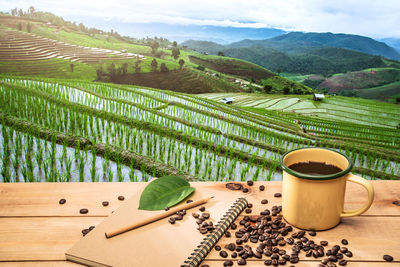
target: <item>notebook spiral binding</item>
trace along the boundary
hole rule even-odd
[[[203,260],[226,231],[229,227],[235,220],[242,211],[246,208],[248,203],[245,198],[238,198],[230,208],[223,216],[223,217],[217,224],[213,232],[206,235],[206,236],[200,243],[200,244],[188,258],[181,267],[197,267]]]

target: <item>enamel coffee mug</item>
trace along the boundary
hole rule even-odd
[[[372,184],[365,179],[350,173],[353,165],[351,160],[343,154],[330,149],[320,148],[302,148],[288,152],[282,156],[280,163],[283,171],[282,214],[286,221],[296,227],[307,230],[323,230],[331,228],[339,224],[341,218],[359,215],[368,210],[372,203],[374,198],[374,190]],[[368,200],[361,208],[354,210],[344,210],[344,202],[346,187],[348,181],[362,185],[368,192]],[[290,169],[289,166],[298,163],[303,164],[308,162],[321,163],[335,166],[339,168],[337,172],[329,174],[324,174],[309,172],[300,172]]]

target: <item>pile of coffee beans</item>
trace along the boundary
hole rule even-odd
[[[293,227],[285,223],[281,214],[282,206],[274,206],[270,209],[266,209],[261,212],[259,216],[245,216],[239,221],[239,225],[232,223],[229,230],[235,230],[233,234],[236,238],[235,242],[225,245],[224,249],[217,245],[215,247],[220,257],[225,258],[230,257],[234,259],[238,258],[237,265],[246,265],[248,260],[252,258],[259,259],[264,259],[264,265],[271,266],[286,265],[287,263],[294,264],[299,263],[299,254],[304,252],[306,257],[311,257],[315,259],[321,259],[319,266],[323,267],[328,266],[332,267],[337,265],[344,266],[348,265],[345,257],[353,257],[352,253],[347,247],[336,245],[328,248],[328,241],[322,241],[318,243],[311,239],[318,234],[314,231],[294,231]],[[233,262],[230,260],[225,260],[223,266],[232,266]],[[344,238],[341,245],[348,245],[348,241]],[[253,205],[249,203],[246,209],[250,209]],[[249,246],[251,244],[259,244],[255,247]],[[287,250],[288,246],[291,246],[291,250]],[[227,231],[230,237],[231,232]]]
[[[198,210],[202,212],[201,215],[198,213],[192,213],[193,218],[195,218],[198,225],[197,230],[203,235],[213,231],[215,228],[214,224],[213,223],[210,218],[210,213],[204,211],[206,210],[204,206],[200,207]],[[231,233],[227,234],[230,235],[230,234]]]
[[[183,218],[186,214],[186,210],[179,210],[181,211],[177,211],[174,216],[170,217],[168,220],[169,223],[173,224],[177,221],[182,220]]]

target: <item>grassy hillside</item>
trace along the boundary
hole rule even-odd
[[[189,57],[190,61],[196,64],[215,70],[219,72],[233,75],[237,76],[251,80],[251,79],[260,81],[262,79],[271,77],[276,75],[270,71],[255,64],[245,61],[237,59],[218,56],[204,55],[193,55]]]
[[[0,82],[0,182],[32,182],[46,181],[51,182],[146,181],[151,177],[159,177],[165,175],[179,175],[190,181],[219,181],[280,180],[282,176],[278,161],[284,153],[292,149],[307,146],[326,147],[338,150],[352,158],[354,162],[354,172],[370,179],[400,179],[400,158],[398,152],[400,141],[399,131],[392,125],[400,110],[398,106],[370,101],[331,97],[305,113],[315,113],[314,116],[300,114],[312,103],[303,96],[293,96],[245,94],[233,95],[242,99],[249,106],[227,105],[200,96],[149,88],[74,80],[21,77],[16,79],[3,77]],[[320,116],[320,109],[330,109],[325,118]],[[231,94],[207,95],[214,99]],[[359,119],[364,115],[368,118],[360,123]],[[267,108],[254,108],[258,105],[263,105]],[[372,117],[378,110],[381,115]]]
[[[0,39],[0,73],[11,75],[34,75],[40,77],[78,78],[82,79],[107,81],[140,85],[185,92],[211,92],[251,90],[244,83],[241,89],[234,81],[238,77],[251,81],[261,81],[275,74],[259,66],[245,61],[215,56],[207,56],[191,51],[185,51],[181,49],[178,58],[173,58],[171,48],[159,47],[156,52],[152,54],[151,42],[139,44],[131,41],[116,34],[105,33],[97,30],[88,30],[83,26],[84,31],[67,22],[55,23],[52,16],[52,23],[25,17],[0,16],[0,32],[3,32],[5,37],[11,34],[17,37]],[[292,83],[282,78],[276,78],[273,82],[269,82],[273,87],[275,93],[282,92],[282,88]],[[292,86],[293,90],[297,87],[308,93],[310,89],[297,84]],[[184,60],[184,70],[180,71],[179,60]],[[104,49],[100,57],[95,50],[87,48]],[[65,50],[64,54],[59,54],[59,49],[53,49],[53,45]],[[166,69],[165,73],[161,73],[161,64],[165,64]],[[198,72],[199,65],[206,67],[205,71]],[[153,60],[157,60],[157,67],[153,68],[152,64]],[[12,60],[14,57],[24,61],[24,63]],[[30,44],[25,47],[20,42]],[[15,53],[10,58],[10,52]],[[134,55],[145,56],[140,58]],[[259,84],[255,89],[261,88]],[[49,48],[48,42],[52,42]],[[49,54],[52,58],[47,58]]]

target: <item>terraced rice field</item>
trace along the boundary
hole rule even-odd
[[[4,27],[0,27],[0,61],[27,61],[49,59],[53,58],[70,60],[71,62],[92,63],[98,63],[109,60],[128,59],[139,58],[143,60],[144,56],[132,53],[125,53],[116,50],[96,48],[76,45],[50,39],[21,31],[14,30]]]
[[[1,77],[0,82],[0,155],[0,181],[7,182],[53,181],[137,181],[146,180],[150,177],[172,174],[180,175],[189,180],[221,181],[232,180],[278,180],[282,178],[278,163],[282,154],[291,149],[306,146],[328,147],[341,151],[354,159],[355,165],[354,171],[372,179],[400,179],[400,157],[399,153],[400,137],[398,130],[388,127],[343,123],[281,111],[300,103],[289,98],[269,105],[265,112],[222,104],[202,97],[163,90],[109,84],[51,79],[17,78]],[[280,109],[272,108],[280,102]],[[248,104],[249,96],[243,95]],[[266,105],[261,100],[259,105]],[[388,111],[388,122],[391,117]]]
[[[382,103],[363,99],[335,96],[328,96],[322,101],[313,101],[311,95],[301,96],[296,95],[288,96],[279,95],[249,94],[202,94],[201,96],[211,100],[218,101],[226,97],[234,97],[234,105],[244,107],[256,108],[263,110],[273,110],[293,113],[307,115],[314,118],[319,118],[322,122],[326,119],[329,122],[348,122],[355,123],[357,128],[361,125],[394,128],[400,123],[399,115],[400,109],[398,105]]]

